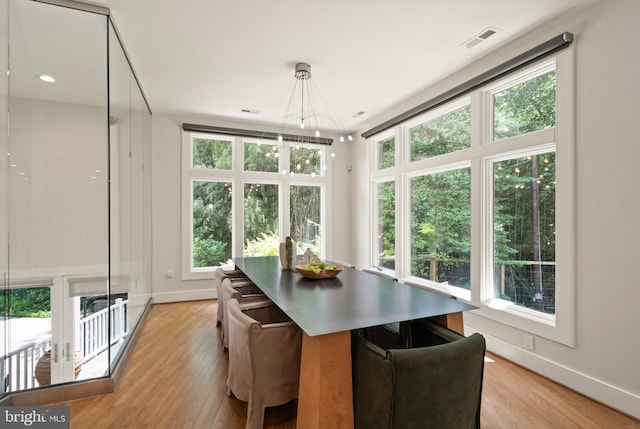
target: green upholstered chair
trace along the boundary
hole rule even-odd
[[[426,320],[412,322],[412,348],[398,349],[381,347],[362,335],[353,334],[352,341],[355,429],[468,429],[480,427],[480,413],[485,347],[485,340],[479,333],[465,337]]]

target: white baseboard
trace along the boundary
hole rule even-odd
[[[191,290],[162,293],[155,293],[152,295],[154,304],[161,303],[165,303],[200,300],[215,299],[217,298],[217,293],[215,288],[208,288],[206,289]]]
[[[465,325],[464,330],[466,336],[478,332],[484,336],[488,351],[500,356],[545,377],[610,407],[635,418],[640,419],[640,396],[617,387],[538,355],[480,331]]]

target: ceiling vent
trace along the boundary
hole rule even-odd
[[[464,42],[462,45],[468,48],[471,48],[475,46],[484,41],[495,34],[501,30],[495,27],[487,27],[479,33],[475,35],[471,38]]]

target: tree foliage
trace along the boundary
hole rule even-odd
[[[379,266],[383,266],[391,269],[395,268],[395,262],[393,258],[395,255],[395,181],[380,183],[378,186],[378,220],[379,224],[378,237],[378,262]]]
[[[410,131],[411,161],[419,160],[449,153],[464,149],[470,147],[471,113],[470,105],[467,105],[462,107],[414,127]]]
[[[265,141],[261,144],[246,142],[244,144],[244,171],[278,172],[279,160],[278,161],[279,153],[277,145],[276,147],[276,142]]]
[[[392,167],[395,165],[395,136],[391,136],[377,143],[378,147],[378,169],[382,169]]]
[[[231,198],[232,185],[228,182],[200,181],[193,181],[193,267],[202,267],[219,266],[231,257],[232,221]]]
[[[290,235],[295,242],[298,243],[298,252],[303,251],[307,248],[311,248],[313,252],[319,254],[321,241],[320,229],[321,221],[320,217],[321,213],[321,188],[317,186],[292,185],[290,188],[290,218],[291,228]]]
[[[10,289],[4,289],[0,294],[0,316],[5,317],[51,317],[50,292],[49,287],[40,287],[38,288]]]
[[[278,214],[279,194],[279,186],[275,184],[249,183],[245,183],[244,188],[244,237],[245,243],[263,239],[263,235],[268,236],[278,236],[279,222]]]
[[[226,170],[232,169],[232,142],[228,140],[197,138],[193,138],[193,151],[192,164],[193,168],[200,168]]]

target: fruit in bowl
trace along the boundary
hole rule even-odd
[[[326,262],[318,261],[313,261],[307,264],[303,263],[298,263],[295,267],[296,271],[304,277],[314,279],[332,278],[337,276],[343,269],[343,267],[338,265],[327,264]]]

